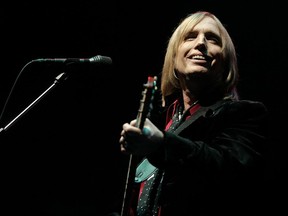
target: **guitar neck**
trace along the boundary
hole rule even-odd
[[[135,186],[135,181],[134,183],[137,165],[140,161],[139,157],[134,156],[130,153],[129,158],[128,167],[126,180],[125,187],[124,195],[121,212],[121,216],[128,216],[133,215],[129,213],[131,209],[135,211],[136,209],[138,194],[138,190]],[[156,84],[157,77],[153,77],[149,76],[146,84],[142,85],[144,86],[144,90],[142,92],[142,99],[140,100],[140,104],[136,120],[136,127],[143,129],[145,121],[145,119],[149,116],[150,112],[152,109],[152,102],[154,98],[154,94],[157,87]]]

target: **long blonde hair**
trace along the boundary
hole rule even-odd
[[[236,85],[238,81],[238,69],[236,53],[235,47],[231,38],[225,27],[217,17],[209,12],[205,11],[200,11],[190,14],[184,19],[180,23],[173,33],[169,40],[166,52],[162,69],[161,78],[161,83],[162,105],[165,107],[166,97],[172,95],[180,90],[180,85],[179,81],[175,75],[175,66],[174,59],[179,46],[185,39],[185,37],[190,30],[202,20],[206,17],[210,17],[215,20],[220,31],[221,38],[222,42],[222,50],[224,65],[228,65],[224,69],[225,78],[221,84],[222,90],[224,93],[223,97],[229,95],[233,97],[238,97],[236,89]]]

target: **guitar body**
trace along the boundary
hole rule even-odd
[[[136,169],[142,158],[137,157],[131,154],[129,156],[129,161],[125,188],[124,195],[121,212],[121,216],[136,216],[136,212],[139,193],[140,185],[135,183],[135,179]],[[157,88],[156,81],[157,81],[157,77],[148,76],[147,83],[143,84],[144,90],[142,92],[142,98],[140,101],[140,105],[137,116],[136,121],[136,127],[143,129],[144,124],[145,120],[149,116],[152,109],[152,103],[154,98],[154,94]]]

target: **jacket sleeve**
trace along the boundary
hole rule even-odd
[[[264,104],[260,102],[248,101],[245,100],[241,101],[232,101],[225,104],[216,110],[209,111],[209,115],[201,116],[184,130],[177,135],[169,132],[164,132],[165,136],[165,141],[161,149],[156,153],[148,157],[149,161],[156,166],[161,167],[173,166],[176,169],[189,168],[193,167],[202,172],[216,173],[230,171],[236,171],[245,167],[254,167],[263,162],[262,153],[266,147],[265,126],[265,122],[268,112]]]

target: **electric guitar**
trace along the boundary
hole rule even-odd
[[[137,157],[131,154],[129,156],[128,170],[125,185],[124,196],[121,211],[121,216],[131,216],[135,214],[129,212],[134,210],[136,210],[137,201],[138,197],[138,192],[136,188],[134,186],[135,182],[134,181],[135,177],[136,169],[137,166],[140,161]],[[157,84],[156,86],[157,78],[157,77],[148,76],[147,84],[146,82],[143,86],[144,90],[142,92],[142,98],[140,101],[140,105],[137,116],[136,121],[136,127],[143,129],[144,123],[146,118],[149,117],[151,111],[153,107],[153,104],[154,94],[157,89]]]

